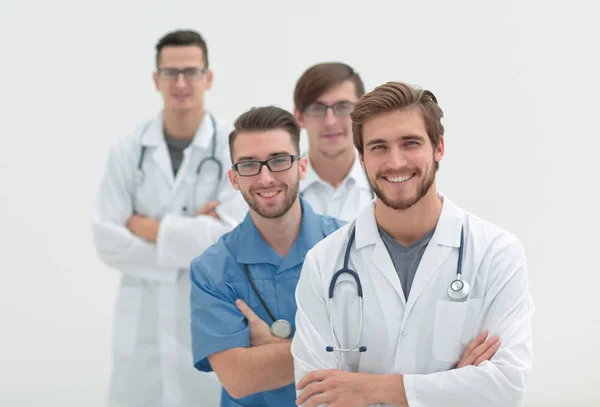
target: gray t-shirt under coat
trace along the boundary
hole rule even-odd
[[[382,228],[378,227],[380,235],[389,253],[400,280],[403,291],[406,299],[408,299],[410,290],[418,267],[424,252],[434,232],[435,228],[429,232],[422,238],[408,247],[403,246],[387,233]]]
[[[165,131],[164,135],[167,145],[172,165],[174,175],[176,176],[181,164],[183,160],[183,152],[191,143],[194,139],[188,139],[184,140],[172,138]]]

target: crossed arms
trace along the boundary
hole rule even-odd
[[[462,359],[456,369],[428,374],[382,375],[342,372],[335,370],[337,363],[332,355],[324,351],[326,345],[333,342],[325,315],[328,311],[319,304],[327,304],[320,286],[322,280],[312,252],[307,253],[297,289],[297,328],[292,347],[295,359],[297,387],[300,391],[298,403],[310,407],[326,404],[331,407],[342,406],[366,406],[377,403],[399,406],[432,407],[442,405],[449,407],[468,407],[485,406],[502,407],[519,406],[523,399],[527,376],[531,367],[532,351],[531,319],[534,309],[528,291],[527,270],[524,252],[518,241],[511,241],[499,247],[489,264],[490,270],[486,290],[487,310],[483,316],[482,326],[502,339],[502,347],[493,348],[494,360],[484,357],[482,364],[480,357]],[[482,345],[472,344],[465,353],[477,348]],[[468,366],[474,360],[473,366]]]

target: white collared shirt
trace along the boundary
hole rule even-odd
[[[311,206],[315,212],[345,221],[352,221],[364,207],[373,200],[373,194],[364,170],[361,165],[357,153],[355,159],[350,171],[340,185],[336,188],[320,178],[319,176],[309,163],[306,176],[300,183],[300,194]]]

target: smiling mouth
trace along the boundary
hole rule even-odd
[[[257,196],[258,195],[263,198],[272,198],[278,194],[279,194],[280,191],[279,190],[277,191],[269,191],[257,192]]]
[[[407,181],[413,178],[416,174],[413,173],[413,174],[401,176],[387,177],[382,177],[386,180],[393,183],[402,183]]]

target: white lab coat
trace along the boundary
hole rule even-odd
[[[227,170],[230,165],[228,138],[231,126],[217,119],[217,145],[215,155],[224,168],[218,180],[218,167],[212,162],[205,163],[196,181],[196,169],[202,159],[211,155],[213,126],[208,114],[204,118],[191,144],[184,151],[184,157],[176,177],[174,177],[168,150],[163,134],[162,113],[152,120],[139,126],[133,133],[119,139],[110,152],[105,176],[102,181],[92,214],[93,236],[99,255],[105,264],[122,272],[116,308],[113,353],[113,376],[111,382],[109,400],[110,406],[219,406],[221,387],[214,374],[201,373],[194,369],[190,344],[189,289],[189,264],[224,233],[232,229],[242,218],[239,213],[227,216],[228,222],[221,222],[209,216],[193,216],[210,199],[228,203],[238,194],[232,187],[227,177]],[[161,221],[156,244],[133,235],[125,226],[133,212]],[[142,146],[147,146],[142,165],[145,176],[143,183],[137,186],[134,175],[138,167]],[[192,197],[194,181],[196,185],[195,196]]]
[[[307,254],[296,292],[298,308],[296,319],[297,328],[292,345],[296,383],[310,371],[334,368],[376,374],[404,374],[405,393],[410,407],[508,407],[521,405],[528,375],[532,365],[532,316],[534,308],[528,289],[527,263],[522,245],[517,238],[503,230],[457,207],[448,198],[444,198],[443,208],[435,231],[420,263],[407,302],[390,256],[378,232],[372,203],[356,219],[356,238],[351,250],[349,267],[357,272],[361,280],[364,298],[364,319],[360,345],[367,346],[367,351],[346,356],[325,351],[326,345],[334,345],[331,332],[328,290],[332,275],[341,268],[352,222],[319,243]],[[467,345],[484,330],[499,336],[502,344],[493,359],[475,367],[455,368]],[[358,324],[356,285],[352,285],[354,296],[349,300],[346,289],[344,304],[335,304],[336,332],[343,347],[354,346]],[[465,228],[463,278],[471,283],[472,291],[465,301],[452,301],[447,294],[448,286],[456,277],[461,225]],[[352,279],[346,274],[344,280]]]

